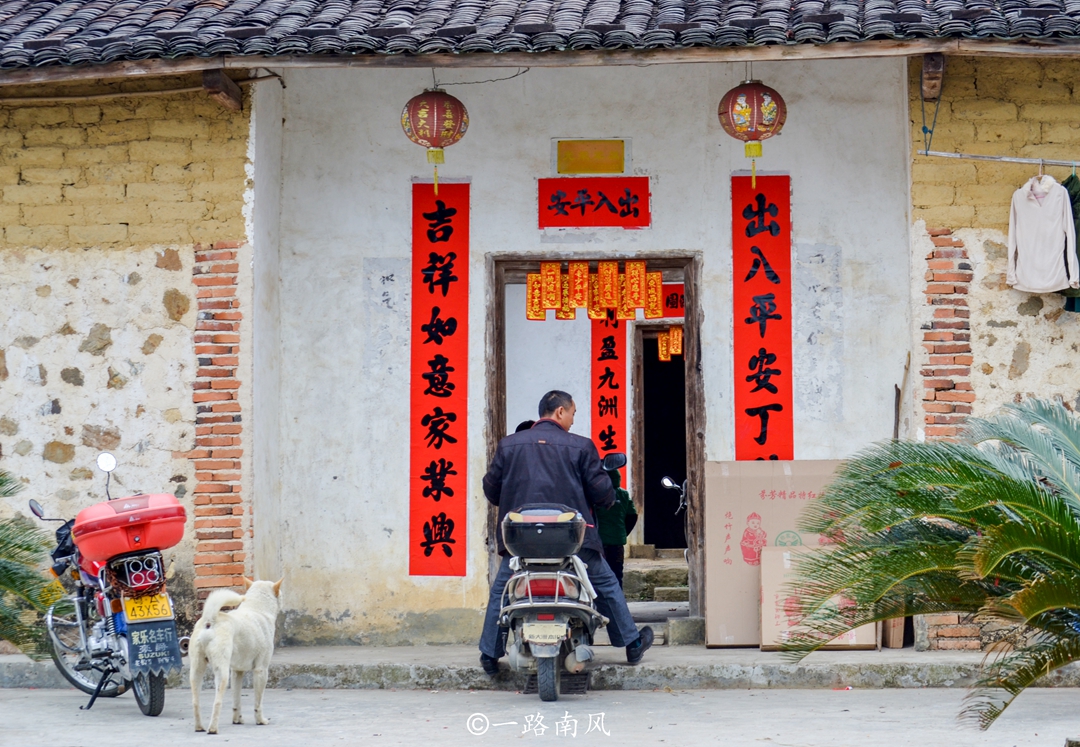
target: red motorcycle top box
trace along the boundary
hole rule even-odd
[[[98,561],[105,561],[118,555],[152,549],[166,549],[179,543],[183,536],[186,512],[175,496],[170,494],[147,494],[101,502],[78,512],[73,528],[74,541],[84,559]]]

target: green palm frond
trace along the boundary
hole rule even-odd
[[[25,652],[33,655],[40,651],[42,640],[38,616],[57,595],[56,582],[43,574],[41,569],[49,544],[49,535],[20,517],[0,521],[0,639],[9,641]],[[23,487],[7,473],[0,470],[0,495],[11,495]]]
[[[23,484],[12,475],[6,471],[0,470],[0,497],[11,497],[18,493],[23,488]]]
[[[972,693],[967,697],[962,716],[975,721],[981,729],[986,729],[996,720],[1021,692],[1040,678],[1065,665],[1080,658],[1080,638],[1073,636],[1042,635],[1022,648],[1002,655],[986,666]]]
[[[874,444],[843,464],[821,497],[806,508],[798,523],[801,531],[822,534],[833,543],[825,550],[798,558],[788,591],[797,601],[800,624],[784,648],[797,659],[863,624],[909,615],[948,612],[973,615],[976,621],[1004,623],[1016,630],[1016,649],[988,663],[964,712],[986,729],[1023,689],[1040,677],[1080,657],[1080,418],[1059,402],[1031,400],[1003,408],[990,417],[969,420],[960,442],[911,443],[891,441]]]

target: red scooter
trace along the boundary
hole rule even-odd
[[[117,463],[111,454],[100,454],[96,463],[106,474],[106,494],[109,499],[81,511],[74,520],[46,519],[41,504],[31,499],[30,510],[41,520],[62,522],[55,535],[57,546],[52,552],[52,572],[70,592],[48,609],[45,620],[52,657],[61,674],[74,686],[92,697],[84,709],[90,709],[98,697],[116,697],[131,688],[143,715],[158,716],[163,708],[167,672],[181,667],[181,651],[171,601],[165,587],[165,573],[161,552],[182,540],[186,511],[173,494],[138,495],[114,500],[109,495],[109,478]]]

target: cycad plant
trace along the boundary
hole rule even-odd
[[[9,641],[28,654],[38,654],[42,641],[41,626],[36,624],[36,613],[44,612],[48,599],[55,598],[54,583],[43,574],[41,568],[48,545],[48,535],[24,519],[17,517],[13,519],[0,520],[0,639]],[[0,470],[0,497],[14,496],[23,486],[10,473]]]
[[[1022,691],[1040,677],[1080,657],[1080,417],[1061,402],[1034,399],[1004,407],[988,418],[968,420],[959,442],[882,442],[846,461],[820,499],[809,505],[799,522],[802,531],[821,534],[829,544],[823,552],[809,554],[796,565],[797,581],[790,586],[800,601],[801,625],[787,647],[798,659],[842,633],[867,623],[904,616],[955,612],[974,615],[977,622],[995,621],[1016,627],[1012,644],[990,652],[963,712],[985,730]],[[837,596],[854,603],[835,605]]]

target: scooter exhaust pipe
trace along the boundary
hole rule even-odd
[[[567,671],[572,674],[579,674],[584,670],[588,661],[592,660],[594,655],[592,649],[586,645],[580,645],[564,658],[564,666]]]
[[[524,653],[519,643],[516,641],[507,648],[508,664],[516,671],[528,670],[535,667],[535,658]]]

